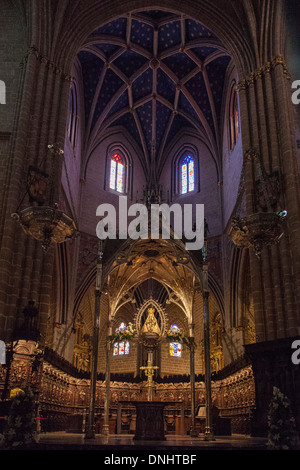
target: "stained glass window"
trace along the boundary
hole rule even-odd
[[[115,184],[116,166],[118,165],[116,163],[112,158],[111,163],[110,180],[110,187],[111,189],[115,189],[116,185]]]
[[[177,342],[171,342],[170,345],[170,355],[174,357],[181,357],[181,343]]]
[[[118,329],[119,331],[123,331],[126,330],[127,326],[126,323],[122,322],[119,326]]]
[[[178,324],[174,324],[170,327],[170,331],[172,334],[176,334],[179,333],[180,330],[178,326],[176,325]]]
[[[114,343],[113,350],[113,354],[114,356],[121,355],[128,355],[130,350],[130,345],[129,341],[122,341]]]
[[[120,342],[115,342],[113,346],[113,354],[114,356],[121,355],[128,355],[130,350],[130,345],[129,341],[118,341]],[[122,321],[116,330],[116,332],[120,332],[125,331],[127,327],[126,323],[123,322]]]
[[[124,349],[125,349],[124,345],[124,341],[120,341],[122,342],[119,342],[119,355],[124,355]]]
[[[125,169],[123,160],[122,159],[120,155],[116,153],[111,159],[110,174],[110,188],[119,192],[124,192],[124,191]]]
[[[181,357],[182,350],[182,346],[180,342],[176,341],[174,341],[169,343],[170,356],[175,357]],[[170,333],[174,335],[175,335],[180,332],[180,331],[179,327],[175,324],[173,324],[170,328]]]
[[[193,157],[189,155],[188,155],[182,160],[181,165],[181,194],[185,194],[189,192],[194,191],[195,187],[195,166]]]

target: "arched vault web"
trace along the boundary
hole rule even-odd
[[[173,12],[164,12],[154,9],[129,12],[99,27],[90,34],[81,46],[77,56],[82,72],[85,107],[85,132],[84,153],[86,161],[105,133],[116,126],[124,127],[140,148],[145,176],[149,175],[154,165],[158,177],[164,165],[168,145],[181,128],[192,129],[198,133],[214,155],[220,155],[221,143],[221,134],[220,130],[223,90],[227,68],[232,58],[220,40],[210,29],[186,15]]]
[[[122,306],[135,301],[134,295],[137,288],[144,282],[150,279],[156,280],[167,290],[167,302],[176,304],[185,314],[188,322],[192,322],[192,309],[195,292],[201,291],[202,285],[201,257],[198,253],[193,255],[185,249],[184,243],[180,240],[163,240],[141,239],[136,241],[129,240],[122,244],[117,250],[109,248],[110,240],[104,241],[103,248],[104,252],[103,275],[103,291],[107,296],[109,304],[109,318],[113,319]],[[90,282],[86,285],[86,289],[93,284],[95,278],[96,264],[89,275]]]

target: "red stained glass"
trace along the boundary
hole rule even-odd
[[[119,192],[124,192],[124,188],[125,170],[122,158],[119,154],[114,154],[111,159],[110,176],[110,188]]]

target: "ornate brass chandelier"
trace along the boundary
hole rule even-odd
[[[258,154],[255,150],[248,150],[245,155],[245,159],[238,196],[240,199],[244,183],[244,175],[245,163],[250,163],[254,165],[254,170],[256,177],[254,192],[255,205],[258,210],[254,213],[243,217],[233,217],[229,234],[235,245],[240,248],[252,248],[259,259],[264,248],[278,243],[284,232],[284,228],[283,224],[287,214],[286,210],[274,211],[274,207],[277,203],[279,192],[279,177],[277,174],[267,175],[264,170]]]
[[[283,234],[283,222],[286,215],[286,211],[276,212],[277,213],[269,212],[263,212],[255,213],[243,218],[233,218],[230,235],[235,245],[240,248],[253,248],[256,255],[260,257],[261,253],[265,247],[278,243]]]
[[[61,243],[74,237],[77,233],[77,229],[74,221],[67,215],[58,209],[58,205],[55,203],[53,207],[47,206],[32,206],[12,215],[15,220],[19,223],[26,234],[41,242],[44,252],[47,252],[51,243]]]
[[[47,252],[51,244],[62,243],[79,235],[75,221],[58,208],[58,204],[53,202],[53,186],[50,190],[49,205],[44,205],[46,197],[48,175],[30,166],[31,173],[27,183],[27,190],[31,200],[37,204],[33,205],[12,214],[12,218],[18,222],[26,234],[41,242],[42,247],[44,252]],[[64,152],[57,144],[47,146],[49,150],[54,156],[63,156]],[[55,180],[52,184],[55,184]]]

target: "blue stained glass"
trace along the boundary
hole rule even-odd
[[[170,342],[169,347],[170,345],[170,356],[175,357],[181,357],[182,347],[181,343],[176,341],[174,342]],[[180,329],[179,328],[176,324],[173,324],[170,328],[170,333],[176,334],[179,333]]]
[[[179,327],[175,324],[173,324],[170,329],[170,332],[173,333],[178,333],[179,331]]]
[[[195,180],[194,159],[189,155],[184,158],[184,159],[181,164],[181,194],[185,194],[188,192],[194,191],[195,187]]]
[[[170,355],[173,357],[181,357],[181,343],[173,342],[171,343],[170,344]]]
[[[128,355],[130,350],[130,345],[129,341],[118,341],[120,342],[115,342],[113,345],[113,354],[114,356],[123,355]],[[127,328],[127,326],[125,322],[121,322],[119,326],[116,329],[116,333],[125,331]]]

